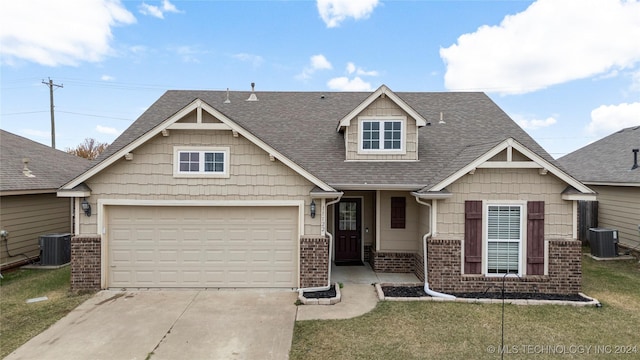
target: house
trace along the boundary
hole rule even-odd
[[[480,291],[501,283],[507,273],[509,289],[555,293],[577,293],[581,287],[580,242],[575,240],[576,200],[596,198],[593,191],[557,167],[553,159],[483,93],[453,93],[395,92],[384,85],[372,92],[315,92],[167,91],[103,153],[94,167],[62,186],[57,195],[84,199],[92,209],[92,215],[79,217],[80,235],[72,240],[72,284],[73,288],[182,287],[266,287],[305,288],[327,286],[331,263],[369,262],[375,271],[412,272],[424,280],[425,243],[428,251],[428,278],[435,291]]]
[[[638,251],[640,247],[640,169],[638,155],[640,147],[640,125],[632,127],[628,127],[562,157],[558,161],[564,168],[582,182],[598,193],[598,227],[618,230],[619,245],[625,249]]]
[[[0,264],[3,269],[34,261],[40,255],[39,236],[47,234],[73,233],[71,216],[72,204],[68,198],[58,198],[56,194],[59,187],[89,167],[89,161],[30,140],[0,129],[0,230],[6,231],[8,235],[0,238]]]

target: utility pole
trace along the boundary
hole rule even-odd
[[[59,84],[54,84],[50,77],[48,82],[42,81],[42,83],[48,86],[50,91],[50,105],[51,127],[51,133],[52,143],[51,147],[55,149],[55,130],[54,109],[54,100],[53,93],[54,87],[56,87],[63,88],[63,84],[57,85]]]

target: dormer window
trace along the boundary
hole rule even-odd
[[[404,153],[405,149],[405,125],[406,119],[403,117],[359,117],[360,132],[359,151],[361,153],[373,152],[378,153]]]

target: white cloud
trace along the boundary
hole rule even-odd
[[[139,10],[143,15],[147,15],[155,17],[160,19],[164,19],[164,13],[179,13],[183,12],[179,10],[172,4],[171,4],[169,0],[163,0],[161,6],[150,5],[144,2],[140,6]]]
[[[507,94],[526,93],[573,80],[609,73],[619,69],[632,68],[640,61],[640,47],[637,42],[640,37],[640,2],[616,0],[538,0],[521,13],[505,17],[499,25],[479,27],[474,33],[468,33],[459,37],[456,44],[440,49],[440,55],[446,64],[445,85],[449,90],[482,90]]]
[[[186,46],[179,46],[173,49],[181,58],[182,62],[187,63],[201,63],[197,56],[198,55],[204,53],[193,47],[184,45]]]
[[[302,80],[309,79],[312,75],[312,74],[319,70],[329,70],[333,68],[331,64],[324,55],[320,54],[311,56],[310,61],[310,65],[304,68],[301,74],[300,74],[295,77]]]
[[[640,125],[640,102],[633,103],[623,103],[616,105],[603,105],[595,109],[591,113],[591,120],[586,129],[589,134],[598,137],[602,137],[624,128]]]
[[[97,125],[96,127],[96,131],[102,134],[115,135],[119,135],[120,133],[120,131],[114,128],[105,126]]]
[[[640,93],[640,70],[636,71],[631,74],[631,80],[632,82],[630,86],[630,90],[635,91],[639,91]]]
[[[373,90],[370,83],[366,82],[359,77],[354,77],[356,78],[350,79],[347,77],[340,77],[334,78],[328,81],[327,85],[330,89],[334,90],[343,91],[369,91]]]
[[[15,64],[19,59],[48,66],[75,65],[85,61],[98,62],[113,52],[109,44],[112,39],[111,27],[135,23],[136,19],[118,0],[85,0],[81,1],[22,0],[18,1],[3,1],[0,17],[0,36],[2,64]]]
[[[261,66],[264,61],[263,57],[257,55],[245,53],[238,53],[240,54],[236,54],[232,55],[232,57],[238,60],[245,62],[251,63],[254,68]]]
[[[101,80],[106,81],[113,81],[116,79],[113,76],[107,75],[106,74],[101,76]]]
[[[540,128],[547,127],[553,125],[557,123],[556,119],[552,117],[548,117],[545,119],[528,119],[524,117],[518,115],[514,115],[513,118],[523,129],[528,130],[535,130]]]
[[[361,68],[356,66],[354,63],[350,62],[347,65],[347,70],[348,74],[352,74],[354,73],[361,76],[378,76],[378,72],[376,71],[365,71],[365,70]]]
[[[340,23],[350,17],[356,20],[367,18],[373,11],[375,7],[379,4],[379,0],[317,0],[317,7],[322,19],[328,28],[338,27]]]

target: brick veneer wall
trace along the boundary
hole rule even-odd
[[[379,272],[402,273],[410,273],[415,271],[415,253],[409,253],[383,252],[377,252],[372,250],[371,255],[370,263],[374,271]]]
[[[515,277],[508,277],[504,279],[505,289],[509,292],[514,292],[566,294],[577,294],[581,289],[581,242],[576,240],[548,240],[549,254],[548,275],[532,275],[521,278]],[[428,262],[430,287],[434,290],[446,293],[467,292],[501,291],[503,280],[503,277],[487,277],[483,275],[461,275],[461,252],[462,240],[454,240],[430,239],[428,246]]]
[[[101,237],[98,235],[83,235],[71,237],[71,291],[92,290],[99,290],[101,286]]]
[[[328,267],[330,263],[328,246],[329,242],[327,237],[319,236],[303,236],[300,240],[300,287],[305,288],[326,286],[328,283]]]

